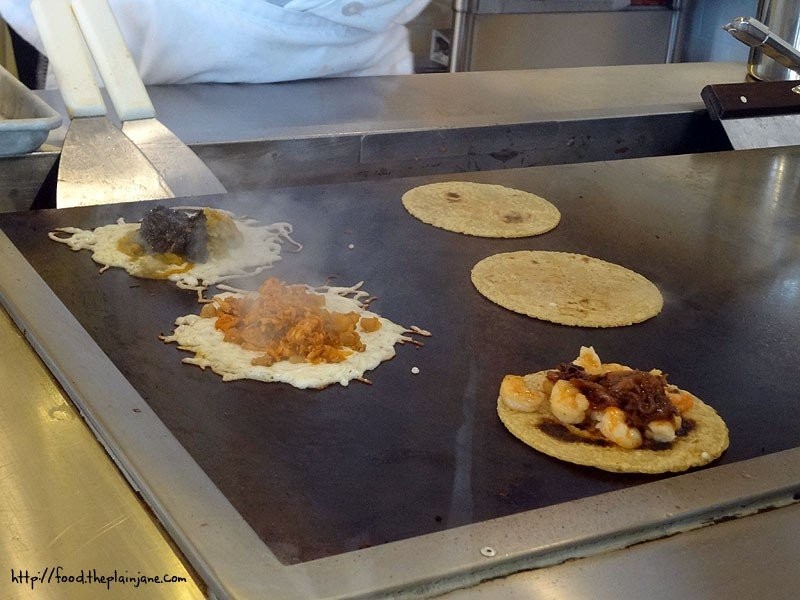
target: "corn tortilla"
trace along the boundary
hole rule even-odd
[[[612,327],[629,325],[644,321],[658,314],[663,306],[663,298],[657,287],[643,276],[622,266],[580,254],[544,251],[519,251],[492,255],[482,260],[473,267],[470,277],[477,290],[491,301],[510,310],[540,319],[566,325],[590,327]]]
[[[425,185],[411,189],[403,195],[402,202],[407,211],[421,221],[446,230],[480,237],[511,238],[531,236],[547,232],[556,227],[560,220],[560,213],[555,206],[543,198],[531,193],[499,185],[464,182],[444,182]]]
[[[719,457],[729,445],[729,436],[727,426],[715,410],[692,395],[694,404],[691,409],[683,413],[683,418],[691,421],[693,426],[686,435],[677,438],[668,449],[641,449],[629,450],[616,446],[577,441],[568,441],[551,436],[540,429],[540,424],[548,422],[558,422],[550,410],[548,401],[544,401],[535,412],[519,412],[508,408],[498,396],[497,412],[502,422],[513,435],[528,445],[545,454],[568,462],[614,472],[655,474],[669,472],[680,472],[707,464]],[[546,376],[545,370],[525,376],[525,383],[532,389],[541,389]]]

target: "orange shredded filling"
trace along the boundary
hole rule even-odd
[[[201,312],[201,317],[216,317],[215,327],[224,333],[224,340],[263,354],[251,361],[253,365],[269,366],[280,361],[319,363],[335,363],[343,361],[354,351],[361,352],[366,349],[356,329],[359,324],[364,332],[377,331],[381,325],[377,317],[360,317],[357,312],[340,313],[326,310],[324,296],[309,292],[304,285],[286,285],[275,278],[269,278],[259,288],[257,293],[238,298],[232,297],[217,299],[214,304],[206,305]]]

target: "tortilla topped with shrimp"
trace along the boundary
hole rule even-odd
[[[501,384],[497,407],[499,418],[513,435],[539,451],[562,460],[614,472],[645,473],[678,472],[704,465],[718,458],[729,445],[728,428],[715,410],[690,393],[668,383],[665,374],[658,370],[642,371],[614,363],[602,363],[592,347],[582,347],[578,358],[570,363],[563,363],[555,369],[522,376],[507,375]]]

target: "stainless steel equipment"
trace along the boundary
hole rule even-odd
[[[757,19],[773,32],[773,36],[784,39],[790,48],[800,48],[800,3],[795,0],[759,0],[757,11]],[[769,43],[763,47],[752,47],[748,62],[748,72],[754,79],[769,81],[800,79],[800,74],[792,68],[779,62],[774,62],[774,57],[770,52],[770,48],[776,48]]]
[[[629,0],[453,0],[453,34],[449,68],[451,72],[611,65],[660,63],[671,60],[679,11],[665,6],[631,7]]]
[[[794,76],[790,79],[796,79],[800,70],[800,51],[770,30],[767,26],[754,18],[746,17],[740,17],[722,27],[734,37],[752,48],[751,57],[756,51],[760,53],[759,57],[767,56],[771,59],[792,72]],[[763,75],[756,78],[761,79],[775,80],[774,77],[764,77]],[[777,79],[789,79],[790,77],[784,76]],[[762,61],[763,65],[769,64],[768,61]],[[752,64],[748,67],[753,68]]]
[[[38,149],[46,139],[50,131],[60,126],[63,118],[52,108],[0,65],[0,157],[24,154]]]

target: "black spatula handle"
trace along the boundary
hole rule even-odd
[[[800,81],[779,81],[775,82],[759,82],[735,84],[713,84],[705,86],[701,92],[701,96],[713,119],[721,119],[751,117],[782,114],[800,113],[800,94],[791,90],[799,85]]]

